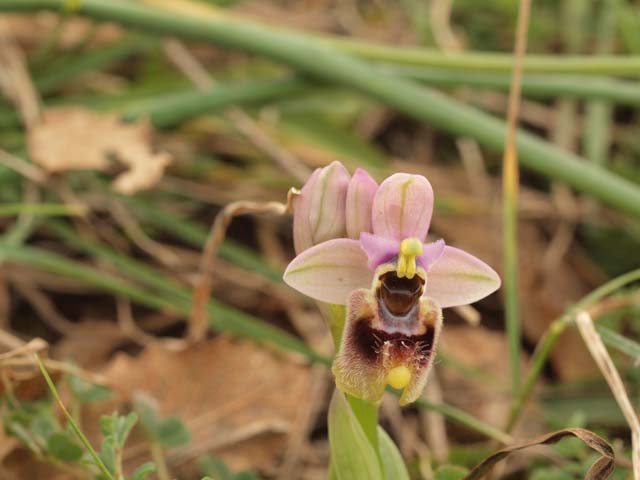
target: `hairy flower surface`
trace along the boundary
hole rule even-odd
[[[488,295],[500,287],[500,279],[493,269],[477,258],[459,249],[446,245],[443,239],[425,244],[433,209],[433,189],[424,176],[400,173],[390,176],[378,186],[368,173],[359,168],[351,178],[339,162],[334,163],[314,172],[294,203],[294,235],[297,255],[285,270],[284,279],[290,286],[319,301],[347,306],[347,316],[342,341],[333,366],[337,386],[348,394],[373,402],[381,400],[386,384],[403,391],[400,403],[405,404],[416,400],[424,387],[433,358],[442,322],[441,308],[472,303]]]

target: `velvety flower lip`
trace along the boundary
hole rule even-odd
[[[403,391],[399,403],[404,405],[414,401],[419,397],[426,383],[429,371],[432,366],[439,334],[442,324],[441,308],[430,298],[422,298],[414,308],[414,319],[401,330],[390,331],[384,324],[385,320],[379,314],[372,292],[363,289],[351,293],[347,310],[348,315],[341,345],[332,368],[338,388],[356,397],[375,403],[380,402],[387,384]]]

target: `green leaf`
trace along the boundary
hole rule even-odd
[[[50,454],[56,458],[64,462],[75,462],[81,459],[83,455],[83,449],[75,440],[71,433],[65,432],[54,432],[47,440],[47,449]]]
[[[385,478],[388,480],[411,480],[401,455],[393,441],[384,429],[378,426],[378,434],[380,455],[384,469]]]
[[[179,447],[188,444],[190,440],[190,434],[186,427],[181,420],[176,417],[171,417],[166,419],[162,419],[158,416],[152,400],[143,395],[136,395],[134,399],[134,407],[140,418],[140,422],[147,436],[152,440],[158,442],[167,447]]]
[[[628,355],[636,360],[640,359],[640,344],[635,341],[620,334],[608,328],[601,325],[596,325],[596,329],[601,336],[604,343],[608,346],[616,349]]]
[[[162,421],[159,425],[157,432],[159,442],[168,447],[174,447],[172,448],[183,446],[188,444],[190,440],[190,434],[183,422],[175,416]]]
[[[383,475],[377,455],[373,447],[369,442],[342,392],[335,390],[329,409],[328,421],[331,459],[336,476],[338,480],[384,480]]]
[[[153,462],[149,462],[140,466],[136,469],[132,475],[129,480],[145,480],[149,474],[155,471],[156,467]]]
[[[433,480],[461,480],[465,478],[469,471],[466,468],[454,465],[445,465],[438,468],[434,473]]]
[[[46,412],[38,412],[38,416],[34,419],[30,426],[30,429],[33,435],[44,444],[53,433],[59,431],[60,427],[57,421],[53,416],[52,411]]]
[[[102,461],[107,469],[110,473],[114,474],[116,470],[117,461],[117,457],[116,450],[117,449],[115,435],[105,436],[101,446],[101,450],[99,456]],[[101,423],[102,425],[102,418]]]
[[[8,434],[15,436],[24,446],[34,453],[39,455],[41,452],[41,450],[37,443],[32,436],[31,432],[21,423],[17,421],[11,420],[5,420],[5,428]]]
[[[113,438],[115,444],[115,448],[122,448],[124,445],[133,427],[139,418],[135,412],[130,413],[126,416],[121,416],[114,412],[111,416],[102,416],[100,419],[101,430],[105,438]]]
[[[140,424],[148,437],[153,440],[158,440],[158,425],[160,421],[156,412],[156,409],[153,403],[153,400],[142,394],[135,394],[133,402],[134,408],[139,416]]]
[[[103,386],[93,384],[81,378],[74,375],[68,375],[69,386],[74,396],[82,403],[96,403],[108,399],[111,395],[111,390]]]
[[[220,459],[210,455],[206,455],[199,458],[198,463],[201,469],[204,474],[217,480],[233,480],[233,475],[224,462]]]

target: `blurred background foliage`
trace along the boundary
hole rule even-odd
[[[327,366],[333,349],[317,307],[282,284],[281,272],[293,255],[290,217],[244,215],[233,220],[214,264],[212,297],[206,307],[211,331],[196,343],[188,340],[192,293],[201,275],[201,256],[215,215],[234,201],[285,201],[289,187],[299,187],[312,169],[338,159],[350,168],[365,167],[379,180],[398,170],[428,176],[437,195],[432,233],[501,269],[500,198],[501,150],[518,4],[517,0],[318,0],[124,1],[145,13],[135,20],[91,13],[96,0],[77,3],[0,0],[0,329],[3,432],[0,436],[0,478],[100,478],[99,462],[90,459],[51,396],[31,353],[41,354],[72,417],[110,469],[129,478],[304,479],[326,478],[329,455],[325,417],[332,386]],[[519,149],[522,164],[519,214],[521,361],[523,379],[531,370],[533,350],[574,304],[601,284],[640,266],[640,118],[640,3],[633,0],[537,0],[532,4],[521,108]],[[414,478],[456,479],[506,441],[565,427],[588,427],[611,441],[619,457],[615,478],[630,478],[630,436],[627,423],[576,330],[568,324],[540,365],[529,400],[508,427],[518,398],[512,398],[501,291],[469,308],[447,310],[437,365],[422,403],[401,411],[391,396],[382,405],[382,424],[396,442]],[[640,396],[640,308],[637,282],[588,305],[637,409]],[[500,478],[559,479],[582,478],[595,457],[581,442],[569,441],[514,455],[499,473]],[[261,41],[232,36],[234,26],[256,25],[283,39],[278,55],[261,54]],[[207,33],[176,35],[177,24],[192,17],[216,23],[220,42],[205,41]],[[168,10],[175,20],[174,27],[154,25],[153,13]],[[363,58],[357,68],[343,59]]]

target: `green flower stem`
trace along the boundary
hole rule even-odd
[[[380,459],[379,451],[378,428],[379,406],[370,402],[346,394],[346,398],[350,405],[367,438],[373,447],[379,459]],[[338,351],[341,343],[346,319],[346,306],[329,304],[318,303],[320,310],[327,321],[333,338],[335,350]]]
[[[499,151],[503,150],[506,128],[504,122],[490,115],[405,79],[378,71],[374,66],[342,53],[339,49],[305,35],[274,29],[248,21],[221,17],[190,16],[132,2],[93,0],[83,0],[74,5],[76,13],[87,15],[97,20],[112,21],[150,32],[215,43],[224,47],[239,49],[285,63],[314,78],[356,89],[414,118],[455,135],[472,138],[488,148]],[[640,189],[635,184],[573,154],[564,151],[528,132],[519,130],[517,144],[520,161],[525,167],[554,179],[562,181],[621,210],[640,217]],[[579,63],[583,68],[577,70],[575,57],[547,58],[542,60],[528,57],[528,69],[537,62],[538,68],[552,66],[563,72],[640,74],[640,57],[580,59]],[[64,10],[69,2],[65,0],[0,0],[0,11],[31,11],[39,9]],[[481,54],[480,61],[485,67],[511,69],[511,56],[497,58],[491,54]],[[454,55],[449,57],[467,68],[473,68],[474,62],[468,57],[459,58]]]
[[[555,344],[566,328],[572,324],[577,313],[588,308],[599,300],[632,282],[640,280],[640,268],[615,278],[594,290],[572,306],[560,317],[553,322],[538,344],[531,360],[531,366],[523,383],[522,388],[512,404],[505,428],[507,434],[512,431],[528,400],[547,360]]]
[[[356,398],[346,393],[346,398],[361,426],[368,440],[374,448],[374,450],[379,458],[378,422],[379,412],[379,406],[370,402]]]

